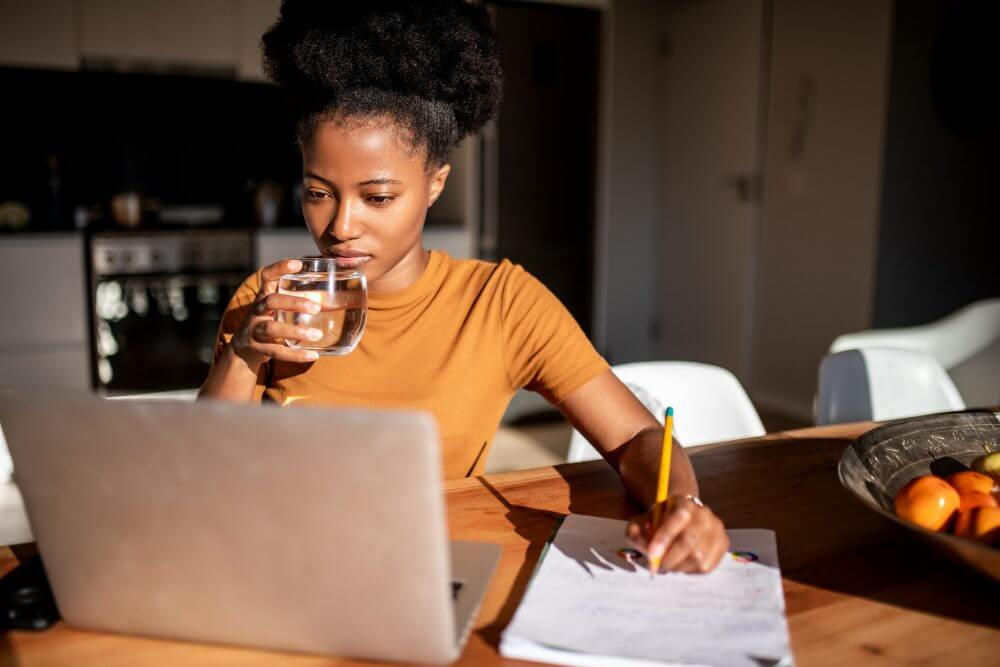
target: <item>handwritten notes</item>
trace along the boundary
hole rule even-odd
[[[500,651],[504,656],[559,664],[601,667],[612,664],[633,667],[662,664],[732,666],[791,665],[791,656],[774,532],[767,530],[729,530],[732,549],[716,570],[707,575],[665,574],[650,580],[645,560],[629,558],[624,537],[625,522],[578,515],[567,516],[541,563],[518,610],[502,636]]]

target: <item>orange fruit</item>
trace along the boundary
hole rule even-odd
[[[977,492],[988,494],[994,490],[995,482],[993,478],[988,475],[969,470],[965,470],[953,474],[944,479],[960,493],[969,492]]]
[[[912,479],[898,491],[894,499],[894,508],[899,517],[925,528],[936,531],[945,529],[960,505],[960,498],[958,492],[942,478],[932,475],[924,475]]]
[[[959,513],[955,526],[955,535],[961,537],[993,545],[1000,544],[1000,507],[994,506],[979,506]]]
[[[959,512],[965,512],[976,507],[996,507],[1000,505],[997,500],[992,494],[975,491],[961,492],[960,490],[959,495],[960,501]]]

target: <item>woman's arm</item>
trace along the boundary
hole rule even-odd
[[[655,499],[663,437],[663,428],[622,382],[610,371],[606,371],[569,395],[560,406],[567,418],[598,450],[620,475],[629,495],[643,507],[650,507]],[[683,448],[675,441],[673,445],[670,481],[670,488],[674,495],[698,494],[697,482],[689,460]]]
[[[568,395],[559,406],[568,420],[591,442],[620,475],[626,491],[641,507],[651,509],[655,499],[662,448],[663,428],[622,382],[609,370]],[[690,572],[707,572],[715,567],[729,546],[723,524],[709,508],[700,506],[688,496],[698,497],[698,485],[690,460],[678,442],[674,441],[671,458],[670,485],[671,496],[659,526],[651,527],[652,512],[648,511],[631,521],[628,535],[634,544],[651,556],[663,555],[662,569]]]
[[[260,364],[252,366],[246,362],[235,353],[232,344],[226,344],[222,349],[216,361],[210,371],[198,394],[199,399],[208,398],[244,402],[248,402],[253,398],[253,394],[257,381]]]

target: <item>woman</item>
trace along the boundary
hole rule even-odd
[[[348,356],[319,358],[314,352],[286,348],[282,339],[317,339],[319,332],[274,320],[278,310],[307,312],[316,307],[306,299],[275,293],[278,277],[301,268],[296,259],[265,267],[238,288],[223,318],[215,360],[200,396],[242,401],[266,399],[284,405],[300,403],[424,409],[436,415],[440,430],[445,477],[480,474],[501,416],[517,388],[538,391],[559,408],[617,470],[629,495],[645,508],[654,502],[663,428],[612,373],[558,299],[518,265],[454,259],[422,247],[422,229],[426,214],[446,185],[449,153],[465,135],[478,131],[498,113],[501,87],[499,60],[488,15],[481,6],[457,0],[422,2],[315,3],[285,0],[278,22],[263,36],[265,69],[292,99],[299,116],[297,136],[303,159],[303,216],[321,254],[332,257],[365,257],[369,288],[369,311],[365,333],[358,347]],[[697,499],[697,482],[684,451],[675,445],[670,485],[674,493],[654,531],[650,511],[629,523],[628,538],[653,559],[663,555],[662,570],[705,573],[715,567],[729,546],[721,521]]]

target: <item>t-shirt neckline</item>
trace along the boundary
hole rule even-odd
[[[395,292],[380,293],[368,292],[368,308],[372,310],[387,310],[406,306],[418,300],[430,292],[439,281],[446,262],[447,253],[436,250],[430,250],[427,264],[421,274],[415,282],[406,288]]]

